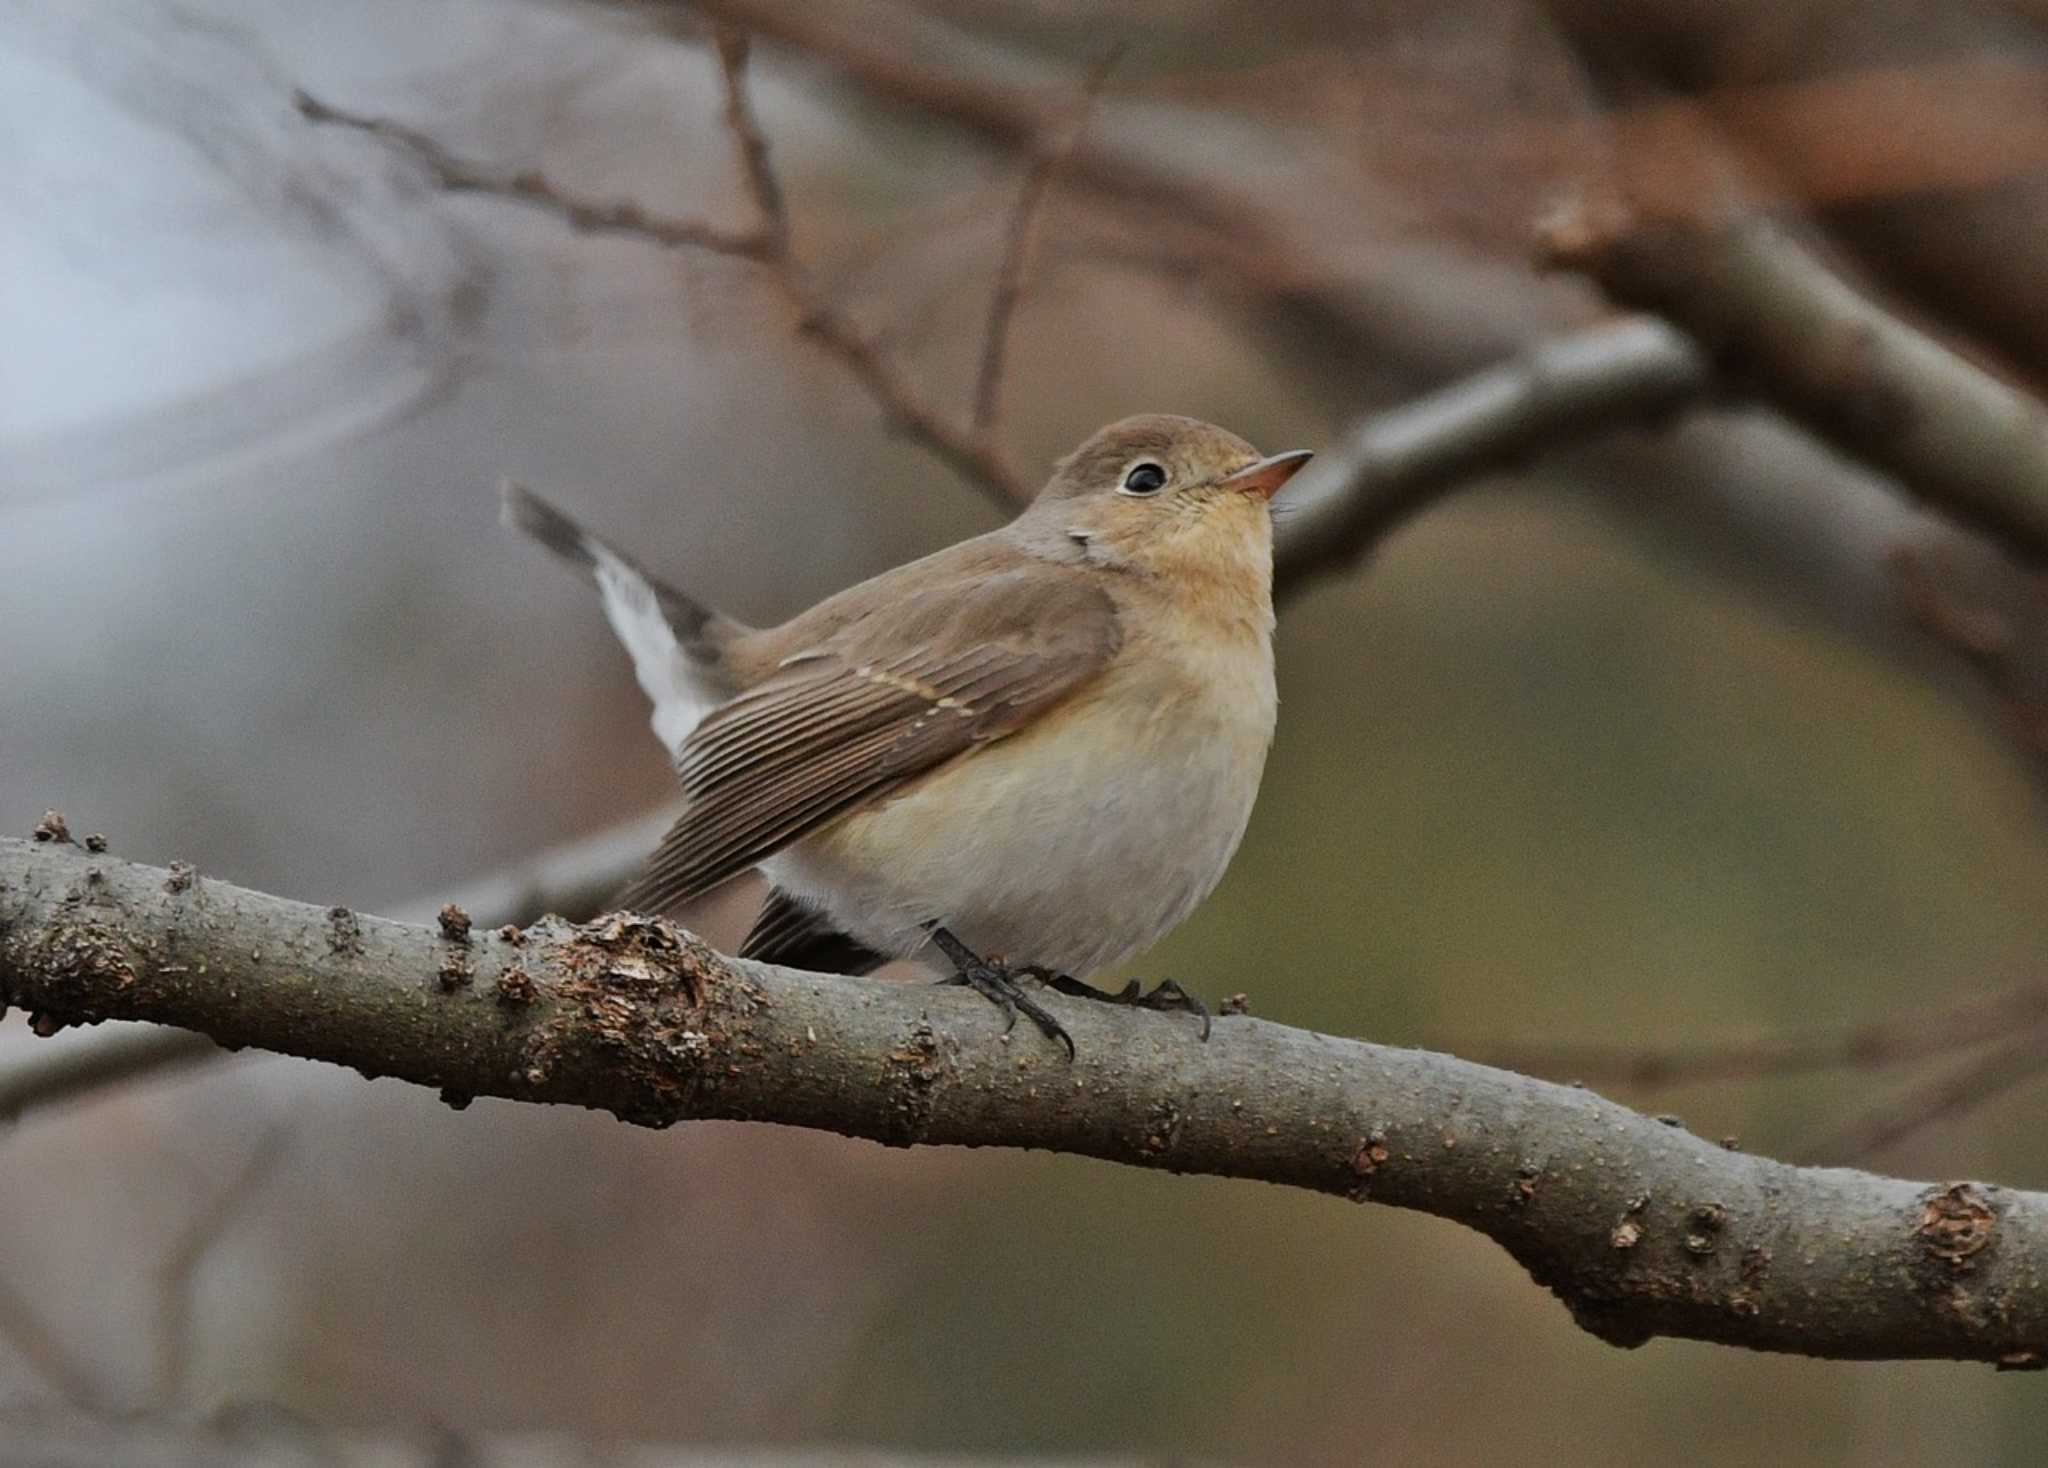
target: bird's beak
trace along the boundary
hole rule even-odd
[[[1218,481],[1218,488],[1247,492],[1268,500],[1314,456],[1309,450],[1292,450],[1262,458]]]

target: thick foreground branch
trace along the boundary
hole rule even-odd
[[[483,926],[529,921],[545,913],[594,914],[632,877],[675,819],[677,808],[667,805],[595,833],[559,844],[461,886],[450,899]],[[175,1029],[122,1027],[84,1036],[66,1036],[35,1060],[0,1065],[0,1126],[36,1109],[88,1096],[125,1082],[220,1057],[220,1049],[206,1035]],[[431,922],[441,899],[411,901],[391,911],[400,919]]]
[[[1972,1359],[2038,1367],[2048,1349],[2048,1196],[1977,1184],[1922,1185],[1841,1169],[1805,1169],[1728,1151],[1591,1094],[1435,1054],[1391,1049],[1226,1015],[1204,1045],[1189,1022],[1051,998],[1079,1048],[1075,1063],[1024,1027],[1004,1039],[997,1013],[965,991],[795,972],[723,958],[668,923],[620,916],[577,927],[549,919],[524,931],[473,929],[451,908],[429,927],[313,907],[56,843],[0,842],[0,999],[55,1021],[139,1018],[437,1087],[457,1105],[479,1095],[603,1108],[640,1125],[709,1117],[782,1122],[886,1142],[1046,1148],[1142,1166],[1263,1180],[1431,1212],[1486,1232],[1566,1302],[1584,1328],[1623,1346],[1664,1334],[1821,1356]]]

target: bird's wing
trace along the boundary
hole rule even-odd
[[[715,887],[842,814],[953,758],[1022,728],[1099,673],[1121,644],[1114,605],[1103,589],[1040,563],[952,581],[879,604],[820,644],[788,655],[769,678],[710,712],[687,739],[676,761],[688,808],[620,903],[644,911],[662,911]]]

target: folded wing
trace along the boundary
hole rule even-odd
[[[957,757],[1021,729],[1099,674],[1120,643],[1114,606],[1101,589],[1046,563],[1036,563],[921,589],[898,602],[883,602],[821,642],[786,657],[768,678],[705,715],[678,752],[677,769],[689,804],[642,876],[620,899],[625,906],[657,912],[706,892],[836,818]]]

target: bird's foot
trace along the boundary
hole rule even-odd
[[[1004,1010],[1007,1018],[1005,1033],[1013,1028],[1020,1011],[1048,1038],[1064,1044],[1070,1061],[1076,1056],[1072,1038],[1055,1017],[1017,983],[1020,977],[1042,977],[1040,970],[1012,969],[997,960],[984,960],[941,926],[931,928],[931,938],[957,970],[952,977],[938,981],[941,985],[966,986]]]
[[[1043,979],[1058,992],[1072,996],[1089,998],[1102,1002],[1167,1012],[1182,1012],[1198,1016],[1202,1023],[1202,1040],[1207,1041],[1210,1037],[1212,1021],[1209,1009],[1199,998],[1188,993],[1173,979],[1163,980],[1148,992],[1143,992],[1139,981],[1133,978],[1121,990],[1113,991],[1099,989],[1067,975],[1027,969],[1021,971]]]

